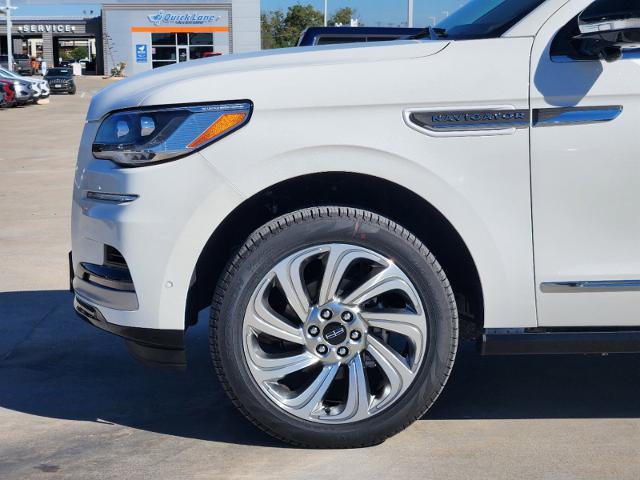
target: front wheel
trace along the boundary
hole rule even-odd
[[[302,210],[280,217],[254,232],[228,266],[219,283],[213,301],[210,327],[212,356],[217,373],[232,400],[251,421],[271,435],[297,446],[323,448],[347,448],[377,444],[419,419],[438,397],[453,367],[458,337],[457,311],[451,286],[435,258],[416,237],[390,220],[367,211],[341,207],[322,207]]]

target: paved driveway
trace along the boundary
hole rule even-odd
[[[130,359],[122,342],[81,322],[72,311],[67,275],[66,253],[69,248],[69,209],[75,152],[90,97],[107,82],[89,78],[80,80],[77,97],[53,97],[49,105],[0,112],[0,428],[0,478],[154,479],[197,478],[325,479],[346,480],[363,478],[382,479],[640,479],[640,356],[578,357],[481,358],[471,344],[463,347],[448,388],[428,415],[407,431],[377,447],[352,451],[304,451],[286,447],[257,431],[235,411],[217,383],[208,359],[206,317],[187,334],[189,369],[183,375],[146,369]]]

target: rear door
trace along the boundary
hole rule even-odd
[[[632,55],[613,63],[598,61],[573,61],[565,55],[569,47],[568,41],[577,27],[577,15],[593,2],[588,0],[574,0],[559,10],[540,31],[533,48],[531,76],[531,106],[533,110],[531,141],[533,223],[538,314],[540,326],[640,326],[640,57]]]

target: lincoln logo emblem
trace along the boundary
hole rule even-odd
[[[337,337],[344,333],[345,330],[344,327],[340,327],[338,328],[333,330],[325,334],[325,337],[329,340]]]

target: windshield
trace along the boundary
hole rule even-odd
[[[72,74],[72,70],[67,68],[52,68],[47,71],[47,76],[71,76]]]
[[[499,37],[546,0],[472,0],[436,25],[438,35],[445,38],[459,39]]]

